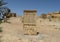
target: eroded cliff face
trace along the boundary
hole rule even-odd
[[[50,20],[46,19],[38,18],[36,21],[36,26],[37,24],[36,29],[37,27],[36,31],[40,33],[37,35],[24,35],[23,25],[22,18],[20,17],[11,17],[8,21],[11,23],[4,23],[0,24],[0,27],[2,27],[2,32],[0,34],[1,38],[0,38],[2,42],[60,42],[59,38],[60,40],[60,22],[48,21]]]

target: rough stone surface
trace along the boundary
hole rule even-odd
[[[21,17],[14,17],[10,18],[10,20],[7,20],[12,23],[4,23],[0,24],[0,28],[1,26],[3,31],[4,32],[0,33],[1,38],[0,39],[2,42],[60,42],[60,22],[48,21],[48,19],[44,19],[46,20],[39,18],[37,20],[37,24],[36,22],[37,26],[37,32],[39,32],[39,34],[37,35],[24,35],[23,25]]]
[[[23,26],[24,34],[27,35],[36,35],[37,34],[36,29],[36,10],[25,10],[24,13],[23,22]]]

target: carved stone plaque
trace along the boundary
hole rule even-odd
[[[24,14],[23,23],[24,34],[29,35],[36,35],[37,34],[36,29],[36,12],[38,11],[34,10],[24,10]]]

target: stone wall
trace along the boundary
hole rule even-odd
[[[53,12],[51,13],[45,14],[41,14],[40,18],[44,19],[48,19],[52,21],[60,21],[60,12]]]
[[[47,14],[47,16],[51,16],[51,20],[54,21],[60,21],[60,13],[58,12],[56,13],[51,13]]]

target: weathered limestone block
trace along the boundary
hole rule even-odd
[[[36,12],[38,11],[34,10],[25,10],[24,13],[23,24],[24,34],[32,35],[37,34],[36,29]]]

